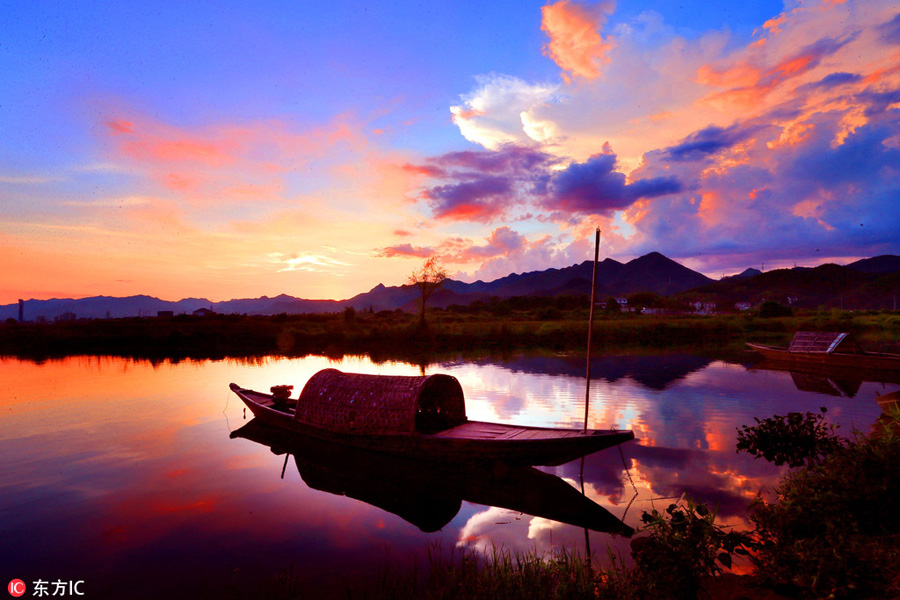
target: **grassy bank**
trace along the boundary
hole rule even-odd
[[[272,355],[301,356],[311,354],[338,356],[345,354],[368,354],[374,359],[420,359],[437,353],[476,351],[505,353],[525,350],[584,351],[587,335],[587,310],[568,307],[517,308],[509,302],[429,312],[427,327],[421,328],[415,315],[398,311],[360,313],[350,310],[335,314],[258,316],[224,315],[67,321],[51,323],[18,323],[12,320],[0,325],[0,354],[36,359],[82,354],[127,356],[137,358],[215,358]],[[662,316],[627,313],[602,313],[595,318],[593,337],[595,351],[627,351],[631,349],[742,349],[745,340],[785,344],[796,330],[852,331],[867,349],[889,351],[900,350],[900,315],[874,312],[860,313],[829,311],[788,317],[766,318],[750,314],[705,316]]]

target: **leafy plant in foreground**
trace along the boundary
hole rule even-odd
[[[900,438],[896,433],[896,419],[883,435],[866,437],[859,435],[816,465],[791,471],[776,489],[777,499],[774,503],[758,499],[750,511],[761,544],[754,560],[760,574],[771,583],[790,586],[804,594],[819,598],[900,598],[900,518],[895,508],[900,493]]]
[[[837,425],[824,423],[826,408],[820,406],[820,413],[805,412],[807,413],[794,412],[765,419],[753,418],[758,425],[738,428],[737,452],[744,451],[763,458],[780,466],[786,463],[791,467],[817,464],[841,447],[844,440],[835,434]]]
[[[705,505],[688,499],[683,502],[670,504],[663,514],[655,510],[643,513],[644,530],[650,532],[649,536],[636,538],[631,542],[636,568],[636,584],[640,592],[637,597],[656,598],[695,598],[700,590],[703,579],[721,574],[724,568],[731,568],[733,555],[747,556],[756,545],[750,534],[745,532],[729,531],[715,523],[716,514]]]

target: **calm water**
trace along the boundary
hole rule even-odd
[[[591,427],[632,429],[640,440],[587,457],[582,480],[580,461],[534,473],[490,484],[490,474],[431,473],[428,480],[407,480],[405,468],[313,448],[295,457],[275,453],[267,444],[229,436],[248,422],[239,400],[227,389],[229,381],[260,390],[282,382],[300,388],[313,373],[330,366],[353,372],[420,374],[420,367],[403,363],[374,364],[362,358],[265,359],[257,362],[209,361],[153,364],[117,358],[73,358],[41,364],[0,358],[0,562],[5,580],[81,581],[89,597],[208,596],[266,590],[281,571],[291,571],[316,593],[340,591],[347,580],[374,574],[380,567],[421,562],[430,543],[447,549],[464,545],[489,552],[492,546],[542,553],[562,547],[605,554],[606,547],[627,548],[628,539],[604,531],[602,513],[638,528],[641,511],[664,506],[684,492],[718,507],[721,522],[742,526],[747,505],[761,490],[776,484],[780,470],[735,451],[735,428],[761,417],[828,407],[829,418],[847,435],[854,427],[867,432],[880,413],[875,395],[900,388],[898,384],[830,382],[688,356],[603,358],[594,362],[590,415]],[[532,425],[581,426],[584,415],[583,359],[523,357],[506,361],[450,362],[427,366],[425,373],[444,372],[458,377],[465,391],[469,418]],[[586,497],[604,509],[588,535],[561,512],[583,487]],[[466,478],[489,482],[474,491]]]

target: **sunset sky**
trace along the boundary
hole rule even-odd
[[[601,255],[623,262],[655,250],[713,277],[761,267],[847,263],[861,257],[900,253],[900,7],[895,0],[804,0],[729,2],[644,0],[531,2],[358,2],[338,0],[324,3],[257,1],[252,3],[0,2],[0,305],[33,298],[147,294],[169,300],[202,296],[214,301],[286,293],[297,297],[345,299],[379,284],[400,285],[428,256],[437,255],[454,278],[490,280],[515,272],[566,266],[593,258],[593,229],[603,229]]]

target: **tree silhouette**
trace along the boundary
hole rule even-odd
[[[432,256],[426,260],[421,269],[413,271],[408,280],[411,285],[415,285],[419,290],[421,295],[420,302],[420,326],[425,326],[425,309],[428,298],[443,284],[447,277],[446,269],[438,262],[437,257]]]

